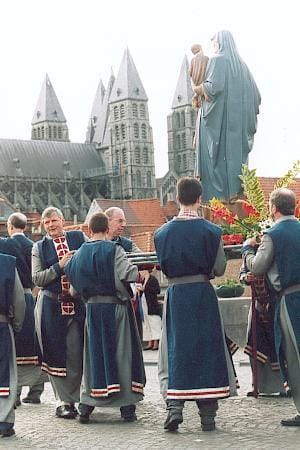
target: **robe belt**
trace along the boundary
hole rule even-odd
[[[62,297],[62,294],[60,293],[54,293],[48,290],[44,289],[42,289],[42,291],[46,296],[51,298],[51,299],[59,301],[59,302],[70,301],[76,302],[76,299],[71,296],[71,295],[67,297]]]
[[[90,304],[119,304],[124,305],[126,304],[126,300],[125,302],[121,300],[114,296],[102,295],[97,295],[89,297],[88,302]]]
[[[200,282],[206,282],[210,279],[208,275],[204,274],[198,274],[194,275],[187,275],[185,276],[168,278],[168,286],[170,287],[174,285],[183,284],[193,283]]]
[[[290,286],[280,292],[280,295],[283,296],[300,291],[300,284],[295,284],[297,285]]]
[[[9,318],[5,315],[4,314],[0,314],[0,323],[10,323],[10,322]]]

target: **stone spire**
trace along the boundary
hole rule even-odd
[[[110,103],[116,102],[124,100],[136,100],[147,101],[148,99],[145,91],[136,68],[133,60],[128,48],[126,48],[123,57],[119,70],[119,71],[112,90],[110,99]]]
[[[88,143],[93,142],[93,140],[96,128],[98,125],[101,115],[101,109],[103,102],[105,94],[105,88],[101,78],[100,81],[98,85],[91,112],[87,129],[86,138],[86,142]]]
[[[46,74],[38,100],[32,121],[32,139],[37,139],[59,141],[69,141],[68,130],[65,117],[50,80],[48,74]]]
[[[107,123],[108,123],[109,107],[110,100],[111,94],[115,81],[115,77],[113,72],[111,69],[111,73],[102,103],[99,106],[96,125],[93,140],[97,144],[103,144],[105,139]]]
[[[192,105],[191,104],[193,93],[189,72],[189,64],[186,54],[181,66],[180,74],[178,80],[172,105],[172,109],[188,105]]]

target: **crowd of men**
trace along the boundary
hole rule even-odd
[[[43,239],[34,243],[24,235],[27,218],[21,213],[12,213],[7,223],[9,237],[0,239],[0,433],[5,438],[14,434],[15,408],[21,404],[21,391],[23,386],[29,386],[29,392],[22,402],[39,403],[45,380],[50,380],[57,403],[55,413],[58,418],[79,420],[82,424],[87,424],[95,407],[115,406],[119,409],[123,422],[137,421],[136,404],[143,399],[146,380],[142,352],[142,346],[132,303],[132,290],[130,284],[140,281],[139,269],[128,260],[126,253],[140,251],[130,240],[122,236],[126,223],[124,212],[118,208],[110,208],[104,213],[95,213],[89,220],[89,239],[82,231],[64,231],[64,216],[58,208],[48,207],[42,214],[41,221],[46,233]],[[164,427],[167,431],[176,431],[183,420],[184,401],[195,401],[199,411],[202,431],[215,430],[215,419],[219,400],[236,394],[236,377],[221,318],[217,297],[210,280],[225,273],[226,261],[220,227],[198,216],[202,190],[201,183],[193,178],[186,177],[179,180],[177,190],[180,211],[178,216],[158,229],[155,234],[155,246],[159,265],[168,282],[164,305],[158,367],[160,387],[168,412]],[[259,247],[254,239],[246,240],[243,247],[244,260],[249,274],[267,277],[274,300],[274,327],[275,345],[283,383],[292,395],[298,413],[294,418],[282,420],[282,426],[300,426],[300,257],[300,222],[294,217],[295,194],[287,189],[278,189],[270,195],[270,211],[275,223],[263,236]],[[37,300],[32,297],[33,286],[39,288]]]

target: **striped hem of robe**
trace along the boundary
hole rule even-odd
[[[196,400],[204,398],[207,399],[212,398],[222,398],[229,397],[230,393],[230,386],[224,386],[226,387],[211,388],[193,389],[187,390],[183,390],[167,389],[167,399],[174,400]]]
[[[135,392],[142,394],[144,394],[144,385],[140,383],[132,381],[132,391]]]
[[[256,351],[256,356],[257,360],[264,364],[268,361],[268,356],[258,351]],[[248,345],[246,345],[244,349],[244,353],[250,356],[251,357],[253,357],[252,353],[252,346]]]
[[[42,370],[49,374],[50,375],[55,376],[64,377],[67,375],[67,371],[66,368],[58,368],[49,366],[47,363],[43,362],[42,365]]]
[[[102,389],[97,389],[95,388],[91,389],[90,394],[91,397],[97,397],[95,398],[102,397],[109,397],[107,396],[113,393],[117,393],[120,392],[120,384],[114,384],[112,385],[108,385],[106,388]]]
[[[8,387],[0,387],[0,397],[6,397],[10,395],[10,388]]]
[[[39,363],[38,356],[29,356],[25,357],[16,357],[17,365],[35,365],[35,366],[39,365]]]

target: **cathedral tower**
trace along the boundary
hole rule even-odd
[[[172,111],[167,120],[168,136],[168,150],[169,170],[174,171],[179,177],[186,176],[193,176],[195,164],[195,151],[193,148],[193,141],[194,137],[197,112],[191,105],[193,93],[189,72],[189,64],[186,55],[183,60],[172,104]]]
[[[39,97],[32,121],[31,140],[38,140],[61,141],[69,142],[69,135],[65,117],[54,90],[49,78],[47,74],[46,74]]]
[[[148,105],[148,99],[131,55],[127,47],[124,53],[118,74],[113,86],[109,100],[109,112],[108,125],[106,131],[106,143],[109,147],[111,156],[112,183],[111,188],[112,198],[136,199],[156,197],[156,188],[152,129],[149,122]]]

